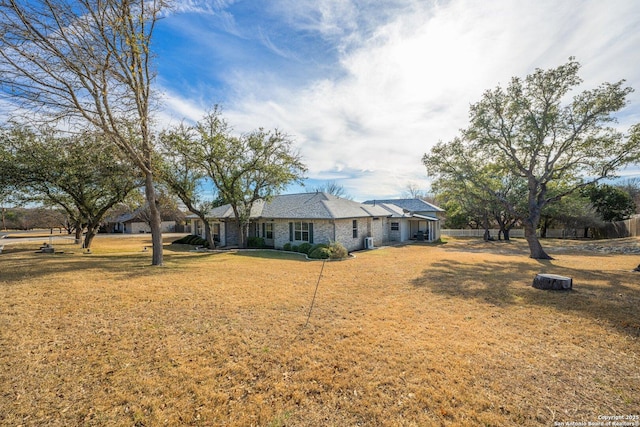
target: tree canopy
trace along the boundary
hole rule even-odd
[[[480,101],[471,106],[469,127],[461,131],[461,135],[450,142],[437,144],[430,154],[425,154],[423,161],[429,174],[437,178],[457,179],[460,185],[469,185],[469,180],[489,167],[501,176],[521,180],[526,184],[525,202],[526,210],[522,218],[531,258],[550,259],[541,245],[536,234],[543,208],[584,186],[615,175],[616,171],[640,159],[640,126],[634,125],[626,135],[609,125],[615,121],[614,113],[626,106],[626,97],[633,89],[624,86],[624,80],[614,83],[604,83],[597,88],[580,92],[567,102],[569,93],[583,82],[578,75],[580,65],[571,57],[566,64],[547,70],[537,69],[523,79],[514,76],[506,89],[501,87],[486,91]],[[550,188],[555,186],[563,191],[550,193]],[[516,209],[512,202],[504,205]],[[505,201],[496,194],[496,201]],[[470,155],[476,160],[470,162]]]
[[[582,190],[583,195],[589,198],[592,205],[603,221],[610,222],[623,220],[628,218],[636,212],[636,207],[635,202],[629,193],[620,188],[605,184],[598,185],[589,185]]]
[[[58,132],[50,128],[39,130],[18,127],[2,130],[0,149],[0,181],[9,182],[16,191],[15,196],[26,202],[60,206],[68,215],[75,228],[78,240],[86,227],[84,246],[88,249],[107,211],[118,203],[122,202],[133,189],[142,185],[141,176],[132,173],[131,165],[119,158],[120,152],[100,134],[93,132],[86,132],[70,136],[60,136]]]
[[[158,174],[172,192],[182,201],[189,211],[198,216],[204,225],[205,236],[210,248],[214,248],[216,244],[208,218],[209,214],[214,207],[220,204],[219,198],[214,198],[212,193],[207,195],[204,186],[205,182],[209,180],[206,169],[200,158],[194,154],[193,142],[197,135],[193,126],[188,126],[183,123],[178,126],[164,131],[159,138],[159,151],[161,155],[157,162]],[[227,131],[221,129],[222,134]]]
[[[249,220],[253,206],[259,200],[267,200],[285,189],[290,183],[302,181],[306,168],[300,155],[293,150],[291,137],[277,130],[268,131],[261,128],[241,135],[235,135],[217,107],[194,126],[187,130],[183,129],[169,134],[164,140],[166,149],[170,149],[174,154],[174,159],[181,159],[179,163],[174,163],[174,171],[171,175],[179,182],[181,173],[186,173],[187,168],[200,176],[204,173],[213,184],[220,198],[230,204],[241,231],[240,236],[240,245],[245,246],[247,241]],[[193,194],[194,188],[187,188],[188,192]]]

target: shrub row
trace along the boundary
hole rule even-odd
[[[209,243],[204,239],[199,236],[193,235],[187,235],[177,240],[172,242],[172,244],[184,244],[189,245],[200,246],[208,248],[209,247]]]
[[[348,252],[344,246],[338,242],[332,242],[329,244],[317,244],[313,245],[309,243],[303,243],[299,245],[294,245],[287,243],[283,246],[283,250],[302,253],[306,254],[309,258],[316,259],[342,259],[348,257]]]
[[[265,248],[266,246],[264,238],[260,237],[249,237],[247,241],[247,247],[250,248]]]

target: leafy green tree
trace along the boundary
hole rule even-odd
[[[588,198],[583,195],[581,191],[576,191],[563,197],[556,202],[548,204],[544,207],[541,213],[540,230],[540,237],[544,238],[547,237],[547,230],[551,228],[563,228],[570,231],[575,230],[576,232],[575,237],[588,237],[588,231],[590,227],[598,227],[601,223],[601,219],[593,207]],[[564,190],[556,190],[552,188],[550,192],[552,196],[554,192],[563,192]],[[577,232],[582,229],[582,233]]]
[[[207,198],[203,186],[208,177],[206,169],[198,157],[193,155],[193,142],[196,138],[195,128],[180,124],[178,127],[164,131],[159,138],[160,151],[161,155],[157,164],[158,174],[172,192],[182,201],[189,211],[197,215],[204,224],[205,236],[210,248],[215,248],[216,245],[209,221],[208,216],[213,208],[221,204],[221,200]],[[219,132],[226,133],[222,128]]]
[[[13,108],[16,120],[23,124],[34,121],[62,122],[65,128],[85,128],[89,124],[102,133],[107,141],[116,146],[144,176],[146,195],[152,214],[151,226],[153,248],[152,265],[161,265],[163,260],[160,212],[157,207],[153,170],[154,145],[151,126],[153,102],[151,84],[155,76],[152,67],[151,44],[156,23],[168,2],[164,0],[37,0],[24,1],[8,0],[0,3],[0,95],[4,100],[4,108]]]
[[[222,117],[220,109],[216,108],[194,126],[194,135],[188,138],[189,143],[181,144],[181,154],[190,161],[202,168],[217,190],[220,197],[230,204],[240,230],[240,245],[246,248],[251,212],[254,204],[261,200],[266,200],[284,190],[290,183],[302,181],[306,168],[299,154],[293,150],[291,138],[279,131],[267,131],[260,129],[238,136],[232,135],[230,127]]]
[[[617,187],[605,184],[595,185],[586,186],[582,191],[582,194],[588,197],[595,210],[601,217],[603,221],[608,222],[620,221],[628,218],[636,212],[636,206],[634,201],[630,194],[622,189]]]
[[[450,229],[477,228],[479,223],[466,211],[464,205],[459,201],[455,199],[448,199],[447,195],[441,194],[437,197],[439,197],[441,207],[445,210],[446,214],[444,222],[444,228]]]
[[[494,221],[500,226],[500,233],[508,241],[510,229],[521,219],[521,199],[523,184],[521,179],[503,174],[501,165],[496,163],[482,152],[467,150],[463,140],[457,138],[447,144],[439,143],[433,148],[431,154],[422,157],[428,173],[436,177],[432,185],[433,190],[441,197],[458,207],[457,214],[460,219],[465,217],[481,225],[485,230],[484,240],[490,239],[489,229]]]
[[[522,219],[531,257],[537,259],[551,259],[542,247],[536,234],[543,208],[586,185],[614,175],[617,170],[640,159],[640,125],[634,125],[627,136],[607,125],[615,120],[612,115],[626,105],[626,97],[633,89],[624,86],[624,81],[602,84],[598,88],[577,93],[568,104],[563,105],[570,91],[581,83],[578,73],[580,65],[570,57],[569,62],[554,69],[544,70],[538,69],[523,79],[514,77],[506,89],[499,87],[485,92],[481,100],[470,107],[470,125],[456,140],[463,150],[482,156],[501,168],[502,175],[522,178],[526,182],[527,190],[526,199],[527,213]],[[562,182],[565,191],[551,195],[548,190],[555,182]],[[431,173],[441,174],[440,168],[432,168]],[[424,158],[429,169],[428,159],[436,154]]]
[[[76,239],[81,239],[82,231],[86,228],[84,247],[89,248],[107,211],[126,197],[133,189],[142,185],[141,177],[132,174],[130,164],[119,159],[119,151],[101,135],[93,132],[88,132],[71,136],[61,137],[53,129],[45,129],[39,132],[29,129],[16,127],[2,131],[2,144],[0,144],[0,180],[11,183],[16,189],[20,190],[20,197],[26,202],[60,206],[67,213],[75,225]]]

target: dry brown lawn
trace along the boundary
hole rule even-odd
[[[167,246],[164,267],[154,269],[142,247],[150,244],[148,235],[127,239],[98,236],[92,255],[71,246],[59,246],[65,254],[35,254],[36,243],[7,246],[0,258],[0,425],[49,426],[93,425],[314,426],[418,426],[504,425],[549,426],[563,422],[597,422],[599,416],[640,414],[640,273],[630,271],[640,263],[640,255],[603,255],[567,241],[546,241],[545,246],[556,259],[542,262],[527,258],[526,242],[492,243],[458,239],[439,245],[407,245],[357,253],[355,259],[325,264],[308,325],[303,329],[323,263],[275,252],[195,253]],[[536,273],[564,274],[574,278],[573,292],[539,291],[530,286]],[[608,244],[639,245],[639,239],[626,239]]]

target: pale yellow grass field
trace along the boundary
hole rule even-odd
[[[98,237],[91,256],[70,245],[57,255],[35,254],[29,245],[14,246],[0,256],[0,425],[145,425],[314,426],[377,425],[400,426],[515,425],[548,426],[561,421],[597,421],[599,415],[631,415],[640,413],[640,274],[630,271],[640,263],[639,255],[609,255],[566,249],[573,242],[545,241],[555,260],[542,262],[528,259],[525,242],[490,243],[457,239],[441,245],[410,245],[357,253],[355,259],[325,264],[309,324],[303,329],[322,264],[275,252],[195,253],[166,248],[164,268],[149,267],[149,236],[121,239]],[[541,272],[569,275],[575,280],[573,292],[547,292],[531,288],[534,275]],[[638,239],[626,239],[617,244],[638,245]]]

